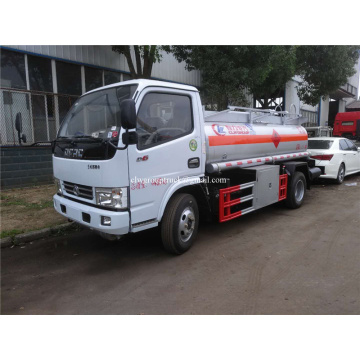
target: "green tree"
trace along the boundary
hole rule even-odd
[[[120,45],[122,46],[117,45],[112,47],[113,51],[124,55],[127,61],[128,66],[130,71],[130,75],[132,79],[143,78],[149,79],[151,76],[153,65],[156,62],[161,62],[161,46],[151,45]],[[132,57],[132,49],[134,55],[135,61],[135,65]]]
[[[178,62],[185,61],[187,70],[199,69],[202,73],[202,84],[207,94],[211,94],[212,98],[216,98],[219,110],[226,108],[231,101],[231,94],[235,91],[243,94],[246,90],[253,94],[260,102],[263,108],[267,108],[274,97],[279,96],[285,87],[286,82],[290,80],[294,75],[300,75],[303,80],[298,87],[298,94],[301,100],[314,106],[318,103],[321,96],[325,96],[335,90],[346,82],[347,78],[354,73],[354,65],[359,56],[357,51],[359,47],[353,46],[168,46],[163,49],[173,53]]]
[[[297,50],[297,59],[296,74],[301,76],[303,80],[298,87],[298,94],[301,100],[308,104],[315,105],[319,102],[320,97],[323,97],[335,91],[341,86],[346,84],[348,78],[353,75],[356,71],[354,67],[359,57],[359,52],[360,46],[300,46]]]

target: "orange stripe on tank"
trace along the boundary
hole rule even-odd
[[[246,144],[255,144],[268,143],[272,143],[274,139],[272,135],[231,135],[227,136],[208,136],[209,142],[209,146],[237,145]],[[280,135],[280,143],[283,142],[304,141],[308,140],[307,134],[288,134],[286,135]]]

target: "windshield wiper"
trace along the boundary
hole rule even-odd
[[[68,137],[64,136],[60,136],[56,138],[56,141],[62,141],[74,143],[79,142],[85,142],[89,141],[96,142],[101,142],[104,140],[100,138],[95,138],[91,136],[87,135],[82,135],[80,136]]]
[[[63,142],[72,142],[72,139],[68,137],[64,136],[59,136],[55,139],[55,143],[56,141]]]

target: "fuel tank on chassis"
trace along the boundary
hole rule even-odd
[[[247,159],[268,156],[302,152],[307,151],[308,141],[308,136],[306,131],[302,126],[296,125],[286,125],[238,123],[224,122],[205,122],[206,146],[206,163],[208,164],[216,162]]]

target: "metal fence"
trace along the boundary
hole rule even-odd
[[[19,145],[18,134],[15,127],[15,121],[17,114],[21,113],[22,123],[22,133],[26,135],[27,144],[46,142],[54,140],[58,130],[66,114],[72,105],[79,97],[77,96],[21,90],[17,90],[5,88],[0,88],[0,145]],[[306,123],[302,125],[306,127],[318,126],[318,113],[305,110],[300,110],[302,115],[310,120]]]
[[[27,144],[39,142],[48,142],[55,139],[58,130],[66,114],[78,97],[79,96],[63,95],[51,93],[38,92],[0,88],[0,145],[19,145],[18,133],[15,127],[15,121],[17,114],[21,113],[22,123],[22,133],[26,135]]]
[[[316,112],[305,110],[300,109],[300,114],[304,117],[308,118],[309,121],[305,123],[302,124],[302,126],[307,127],[314,127],[319,126],[318,121],[318,113]]]

